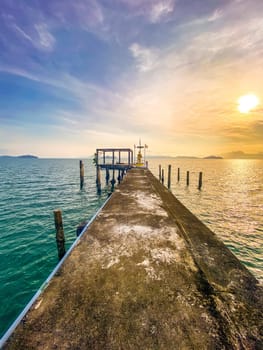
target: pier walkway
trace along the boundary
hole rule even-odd
[[[4,349],[115,349],[240,349],[262,349],[262,314],[262,288],[258,286],[257,281],[213,233],[192,214],[146,169],[131,169],[99,215],[88,228],[59,271],[35,303],[6,344]]]

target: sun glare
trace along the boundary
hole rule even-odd
[[[259,105],[259,100],[257,96],[253,94],[249,94],[247,95],[241,96],[238,100],[238,110],[242,113],[248,113],[252,110]]]

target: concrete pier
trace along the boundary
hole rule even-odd
[[[56,275],[26,315],[4,347],[6,349],[168,349],[263,349],[262,333],[263,325],[263,292],[257,281],[251,274],[210,230],[191,213],[146,169],[132,169],[128,173],[121,185],[117,188],[104,208],[82,236],[79,242]]]

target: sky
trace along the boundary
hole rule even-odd
[[[1,0],[0,13],[0,155],[34,154],[40,157],[83,157],[92,155],[96,148],[111,147],[132,147],[141,139],[143,144],[148,144],[148,155],[195,156],[222,155],[228,157],[263,157],[263,66],[263,0],[54,0]],[[240,113],[237,108],[239,96],[255,93],[259,100],[259,105],[248,113]]]

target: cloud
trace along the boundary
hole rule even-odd
[[[225,16],[216,23],[202,19],[198,22],[191,22],[192,25],[180,27],[180,31],[176,42],[161,52],[162,53],[159,57],[159,66],[171,70],[181,70],[190,71],[194,74],[199,73],[199,77],[209,75],[209,80],[214,74],[214,79],[224,76],[228,79],[232,75],[242,75],[242,80],[246,79],[249,75],[252,76],[254,71],[260,63],[260,58],[263,52],[263,42],[259,39],[263,37],[263,21],[260,16],[250,17],[248,16],[246,21],[239,21],[238,16],[232,17],[225,8],[222,10]]]
[[[245,12],[231,2],[217,1],[209,2],[209,8],[200,0],[195,3],[189,1],[125,0],[97,1],[79,0],[68,2],[54,1],[40,2],[37,8],[29,8],[19,16],[15,13],[5,17],[9,24],[9,34],[12,26],[12,36],[0,31],[0,36],[13,47],[7,56],[7,50],[1,50],[6,59],[0,64],[0,70],[32,81],[37,90],[47,91],[58,98],[62,96],[70,103],[53,105],[51,110],[37,118],[47,120],[48,114],[52,116],[52,125],[46,127],[60,132],[66,139],[68,133],[77,143],[77,135],[100,135],[100,143],[117,143],[116,133],[135,138],[140,135],[153,145],[159,139],[165,152],[165,147],[178,153],[192,153],[193,148],[199,154],[207,154],[207,147],[218,147],[213,153],[219,153],[223,146],[228,150],[243,149],[247,152],[254,152],[252,148],[260,147],[263,137],[259,114],[253,113],[250,120],[241,118],[236,109],[235,100],[247,90],[261,93],[263,75],[259,69],[263,52],[263,22],[260,16],[261,12],[250,14],[251,6],[245,21],[241,14]],[[37,125],[33,118],[29,119],[25,131],[29,123]],[[200,3],[198,17],[194,11]],[[30,86],[29,81],[20,86]],[[125,136],[120,140],[126,144]],[[33,112],[25,109],[24,114]],[[32,46],[38,49],[33,51]]]
[[[241,149],[245,152],[253,154],[259,150],[263,149],[262,145],[263,133],[263,120],[247,120],[243,120],[242,122],[238,122],[234,120],[230,121],[226,125],[222,125],[217,131],[218,134],[221,134],[222,139],[229,150],[230,149]]]
[[[157,50],[151,49],[144,47],[137,43],[133,43],[129,48],[130,51],[135,59],[137,64],[136,65],[139,71],[144,72],[150,71],[151,70],[156,66],[158,57]]]
[[[158,2],[153,4],[151,10],[150,8],[149,17],[151,22],[156,23],[160,22],[163,19],[167,17],[167,15],[168,15],[173,12],[175,3],[175,1],[171,0],[168,0],[164,1],[158,1]]]
[[[82,132],[85,130],[98,130],[116,133],[117,130],[122,130],[128,128],[133,129],[134,119],[122,107],[126,98],[125,93],[125,89],[121,92],[84,81],[68,73],[57,73],[53,75],[48,74],[32,73],[16,68],[0,65],[0,71],[8,73],[31,81],[37,84],[39,90],[40,88],[43,94],[46,90],[54,99],[58,97],[58,102],[52,105],[52,123],[48,127],[52,128],[56,126],[68,131],[69,133]],[[41,114],[38,119],[25,120],[19,116],[17,121],[15,115],[13,122],[19,125],[24,124],[25,128],[29,125],[38,125],[42,123],[47,127],[46,119],[50,117],[50,111],[46,110],[44,105],[42,109],[40,103]],[[61,98],[68,102],[64,110],[61,106]],[[3,123],[7,125],[10,123],[10,117],[5,120],[1,118]],[[18,115],[28,114],[28,110],[20,110]],[[125,121],[122,120],[125,114]],[[45,113],[49,114],[45,118]],[[135,126],[136,131],[138,126]]]
[[[26,33],[19,27],[17,26],[19,25],[14,24],[13,27],[17,32],[19,34],[25,39],[31,42],[32,44],[33,40],[27,33]]]
[[[47,25],[43,23],[41,23],[35,25],[35,28],[38,35],[37,46],[46,50],[52,50],[55,44],[56,40],[48,30]]]
[[[45,2],[42,6],[42,11],[44,13],[52,18],[54,18],[62,25],[70,28],[73,27],[80,27],[85,30],[91,30],[98,27],[102,25],[104,20],[103,7],[98,1],[94,0],[77,0],[64,2],[59,0],[53,0],[49,2]]]
[[[156,24],[165,21],[171,17],[174,11],[176,0],[120,0],[117,2],[121,3],[125,13],[130,17],[141,17],[145,20],[150,23]]]
[[[52,51],[55,45],[56,41],[54,37],[49,30],[47,24],[45,23],[39,23],[29,26],[27,26],[27,31],[18,26],[18,24],[14,23],[9,24],[11,25],[12,29],[16,32],[19,37],[21,37],[32,44],[34,47],[40,50],[47,51]]]
[[[208,17],[208,22],[212,22],[216,21],[221,18],[223,17],[223,10],[218,8],[212,13],[212,15]]]
[[[41,50],[51,51],[54,47],[56,41],[55,34],[58,30],[77,28],[92,32],[99,36],[105,29],[103,25],[104,18],[103,7],[97,0],[86,0],[62,1],[58,0],[34,2],[30,2],[22,0],[18,3],[13,1],[3,0],[0,12],[0,17],[2,21],[0,24],[1,33],[2,32],[9,36],[11,35],[10,30],[14,32],[37,48]],[[21,46],[18,40],[17,44]]]
[[[262,3],[256,0],[254,6],[249,6],[247,2],[242,1],[238,3],[231,1],[216,8],[208,15],[206,14],[198,18],[194,17],[180,25],[181,30],[188,44],[185,48],[185,52],[193,60],[195,59],[204,64],[211,62],[214,65],[215,61],[226,62],[233,62],[233,66],[238,61],[246,60],[248,56],[254,56],[262,52],[263,46],[262,42],[263,32],[263,21],[260,15],[263,9]],[[246,19],[244,20],[244,13],[246,13]]]

